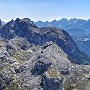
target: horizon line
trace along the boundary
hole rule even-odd
[[[29,18],[30,20],[35,22],[39,21],[46,22],[46,21],[51,22],[55,20],[59,21],[59,20],[63,19],[67,19],[69,21],[71,19],[78,19],[87,20],[85,21],[90,20],[90,18],[85,19],[87,18],[78,18],[72,17],[74,18],[65,18],[55,19],[57,18],[50,20],[41,20],[43,19],[34,20]],[[12,20],[12,19],[1,19],[0,17],[1,21],[6,22],[8,22]],[[15,20],[19,17],[13,19],[14,20]],[[22,19],[24,18],[19,18]]]

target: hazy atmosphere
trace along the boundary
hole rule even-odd
[[[0,18],[2,18],[2,20],[7,21],[12,19],[16,19],[17,17],[22,18],[27,17],[35,21],[42,20],[42,21],[46,21],[46,20],[50,21],[54,19],[58,19],[56,20],[63,18],[79,18],[88,19],[90,18],[89,13],[90,15],[90,9],[89,4],[90,6],[90,0],[0,0]]]

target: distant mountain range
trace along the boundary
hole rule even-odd
[[[90,32],[90,20],[76,19],[77,18],[69,19],[69,20],[65,18],[59,20],[58,21],[56,20],[50,21],[52,22],[46,21],[47,22],[38,21],[34,23],[39,27],[55,27],[63,29],[70,29],[75,28],[84,30],[88,32]]]
[[[54,20],[50,22],[48,21],[44,22],[40,21],[35,22],[35,24],[39,27],[56,27],[63,30],[63,29],[69,33],[75,41],[81,50],[88,54],[89,56],[90,54],[90,48],[89,50],[90,42],[90,20],[89,19],[87,20],[72,18],[74,19],[69,19],[69,20],[65,18],[62,19],[57,21],[58,20]]]
[[[50,22],[48,21],[44,22],[40,21],[34,22],[38,27],[57,27],[58,29],[62,29],[63,31],[63,29],[71,35],[74,40],[77,44],[80,49],[81,50],[90,56],[90,48],[89,50],[90,42],[90,20],[76,19],[77,18],[69,19],[69,20],[65,18],[62,19],[57,21],[58,20],[54,20]],[[0,20],[0,27],[6,24],[5,22]]]

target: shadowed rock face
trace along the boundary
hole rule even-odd
[[[0,28],[2,25],[1,19],[0,18]]]
[[[20,37],[25,38],[31,43],[37,45],[41,45],[45,43],[46,42],[52,41],[54,42],[62,48],[71,60],[72,62],[80,64],[89,64],[90,62],[90,61],[89,57],[79,50],[79,49],[76,44],[67,32],[63,31],[65,30],[62,31],[59,29],[52,27],[51,29],[50,27],[40,28],[36,27],[36,26],[30,19],[26,18],[22,19],[22,20],[18,18],[14,21],[15,20],[12,20],[6,24],[0,29],[0,33],[1,37],[5,39],[9,39],[9,40],[14,38],[16,37]]]
[[[35,24],[39,27],[53,27],[51,26],[56,27],[60,29],[63,29],[70,34],[70,35],[74,40],[77,44],[81,51],[85,52],[86,54],[90,56],[90,48],[89,50],[90,44],[90,20],[86,20],[74,18],[67,20],[69,19],[63,18],[63,19],[56,21],[58,20],[54,20],[50,22],[48,21],[44,22],[40,21],[35,22]]]

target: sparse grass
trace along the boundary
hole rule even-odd
[[[66,88],[66,90],[72,90],[76,88],[73,86],[68,86],[70,87]]]
[[[20,47],[18,47],[18,53],[22,54],[23,56],[25,53],[25,51],[20,49]]]
[[[60,74],[57,70],[53,69],[49,69],[47,72],[50,77],[59,77],[60,75]]]
[[[23,63],[23,60],[20,59],[19,54],[24,57],[27,57],[25,55],[25,51],[20,49],[21,48],[17,46],[17,50],[13,57],[21,64]]]
[[[12,85],[6,86],[7,87],[3,90],[23,90],[20,86],[18,82],[14,81],[10,84]]]
[[[18,63],[22,64],[23,62],[22,61],[17,54],[13,56],[18,62]]]

